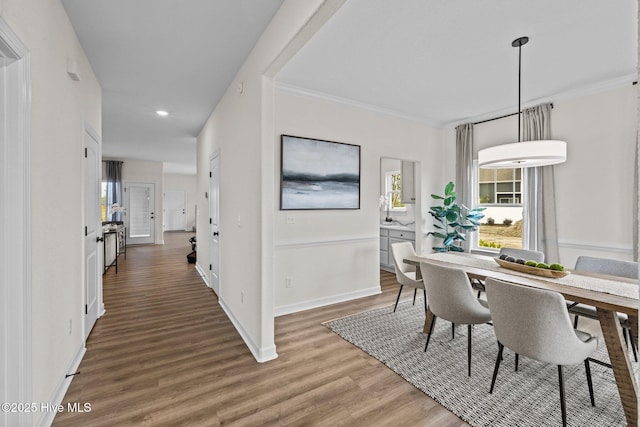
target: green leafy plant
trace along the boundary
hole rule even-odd
[[[442,206],[431,206],[429,212],[435,220],[434,226],[437,230],[426,234],[442,239],[442,246],[435,247],[431,248],[437,252],[446,252],[450,251],[463,252],[464,250],[459,244],[466,239],[466,232],[476,231],[484,214],[480,213],[486,208],[478,208],[470,209],[463,205],[456,202],[457,198],[453,182],[449,182],[445,187],[444,192],[444,196],[431,194],[432,199],[442,200]]]

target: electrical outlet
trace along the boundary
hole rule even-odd
[[[286,278],[285,279],[285,288],[292,288],[292,278],[288,277]]]
[[[287,214],[286,217],[286,224],[294,224],[295,222],[295,215],[291,214]]]
[[[239,214],[237,217],[237,226],[240,227],[242,226],[241,221],[241,217]]]

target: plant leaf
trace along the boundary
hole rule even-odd
[[[445,195],[447,196],[451,195],[452,192],[454,188],[454,184],[451,180],[445,187]]]

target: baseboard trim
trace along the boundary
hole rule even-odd
[[[238,320],[234,315],[232,311],[226,304],[222,298],[219,298],[219,303],[225,313],[236,329],[258,363],[262,363],[278,358],[275,345],[273,345],[266,347],[260,347],[254,342]]]
[[[296,303],[279,306],[275,308],[274,313],[275,317],[281,316],[307,310],[325,306],[361,298],[380,294],[381,290],[380,286],[375,286],[373,287],[344,293]]]
[[[201,267],[199,263],[196,262],[195,268],[204,282],[205,282],[206,286],[210,288],[210,286],[209,281],[205,272]]]
[[[51,407],[56,407],[61,404],[70,385],[74,377],[70,376],[71,377],[63,377],[59,383],[52,397],[49,401],[51,403]],[[67,374],[72,374],[78,371],[78,369],[86,351],[85,343],[83,342],[81,347],[74,358],[71,362],[66,371]],[[45,427],[51,426],[57,413],[58,412],[52,410],[44,413],[42,418],[35,425]],[[87,402],[80,402],[81,405]]]

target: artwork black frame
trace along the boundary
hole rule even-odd
[[[319,139],[282,134],[280,149],[280,210],[349,210],[360,209],[361,159],[361,147],[357,145]]]

